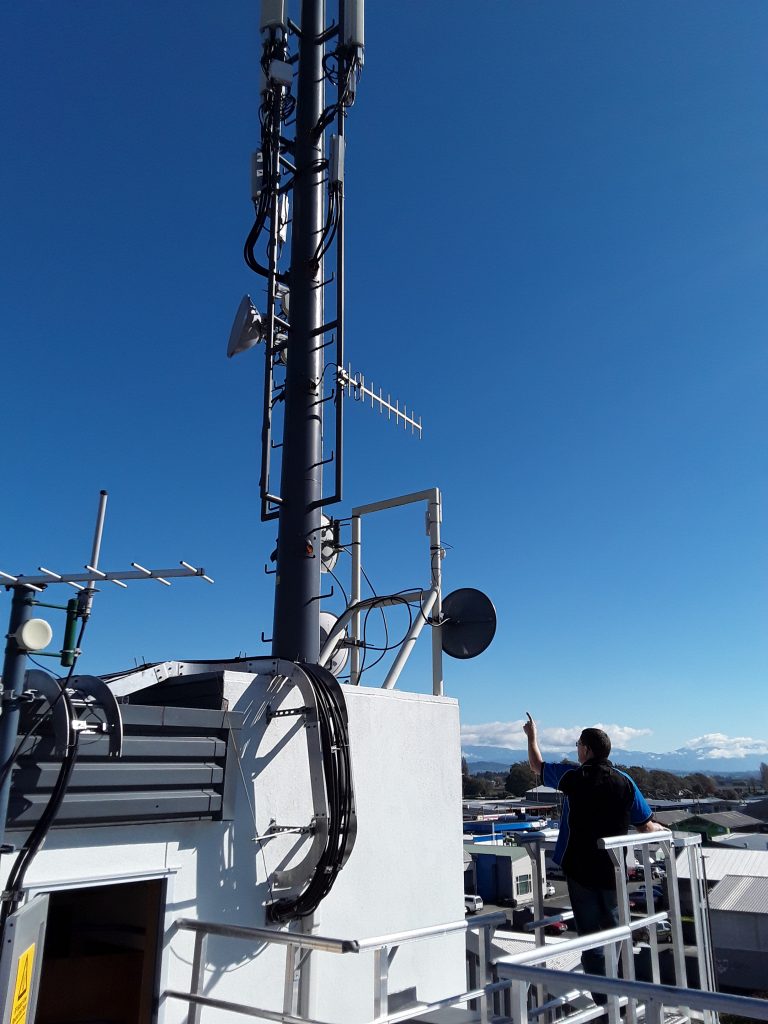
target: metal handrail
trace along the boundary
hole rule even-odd
[[[530,985],[545,986],[558,982],[574,986],[574,973],[537,965],[542,961],[551,960],[555,949],[557,955],[602,946],[611,946],[632,936],[632,932],[667,918],[665,911],[632,920],[631,924],[494,959],[489,964],[496,976],[488,978],[482,970],[483,984],[475,984],[466,991],[428,1003],[418,1003],[391,1013],[386,1012],[386,983],[381,994],[384,1003],[377,1005],[372,1024],[397,1024],[443,1008],[480,1001],[480,1019],[488,1019],[488,1000],[502,995],[510,1004],[509,1020],[516,1024],[528,1024],[527,992]],[[178,922],[178,927],[196,933],[196,945],[204,943],[209,935],[269,942],[286,946],[288,954],[310,949],[341,954],[356,954],[372,950],[386,961],[386,951],[404,943],[442,934],[476,930],[486,936],[484,945],[487,950],[490,930],[507,919],[505,913],[493,913],[466,920],[358,940],[211,923],[185,919]],[[661,1022],[663,1006],[691,1008],[706,1013],[729,1012],[762,1021],[768,1021],[768,1001],[752,998],[626,979],[585,974],[577,976],[586,989],[607,994],[611,1003],[638,1002],[646,1006],[646,1019]],[[189,1022],[198,1021],[200,1008],[209,1007],[286,1024],[327,1024],[323,1021],[299,1015],[294,1008],[274,1011],[206,996],[197,991],[204,967],[203,959],[198,953],[192,992],[165,990],[165,997],[186,1001],[190,1006]],[[603,1016],[604,1007],[593,1008],[563,1017],[571,1024]],[[608,1006],[609,1018],[617,1018],[615,1008]]]
[[[616,979],[584,973],[581,977],[590,991],[597,991],[610,996],[628,996],[642,1002],[673,1006],[682,1005],[706,1012],[727,1012],[768,1022],[768,1001],[751,997],[657,984],[635,980],[631,982],[626,979]],[[528,984],[555,980],[573,984],[573,972],[540,967],[533,967],[529,964],[498,962],[498,969],[514,983]]]
[[[283,1024],[326,1024],[318,1020],[299,1016],[295,985],[286,985],[286,1004],[280,1012],[206,996],[199,991],[205,970],[206,943],[210,936],[215,936],[282,945],[286,947],[286,976],[295,977],[293,966],[300,960],[302,951],[314,950],[339,954],[358,954],[368,951],[374,951],[374,974],[377,987],[374,992],[375,1024],[394,1024],[439,1009],[472,1000],[480,1000],[485,1006],[491,994],[508,989],[509,983],[492,981],[428,1004],[422,1003],[391,1014],[387,1013],[388,953],[405,943],[446,934],[476,930],[488,934],[491,928],[506,921],[506,913],[498,912],[477,917],[472,921],[464,920],[435,925],[359,940],[198,921],[193,919],[182,919],[177,922],[177,929],[195,932],[195,949],[193,957],[191,987],[189,993],[168,988],[164,992],[165,998],[179,999],[189,1004],[188,1024],[200,1024],[200,1010],[204,1007],[220,1009],[250,1017],[257,1017]],[[484,963],[482,978],[486,980]]]
[[[279,931],[271,929],[219,924],[189,919],[182,919],[175,923],[177,928],[207,935],[247,940],[256,940],[279,945],[289,945],[302,948],[337,953],[358,953],[359,949],[357,941],[313,935]]]
[[[643,918],[634,919],[629,926],[621,926],[558,942],[556,946],[558,956],[571,952],[580,952],[600,947],[612,942],[617,942],[632,936],[633,932],[656,922],[667,920],[667,913],[663,911]],[[532,965],[552,959],[552,945],[540,946],[514,954],[509,954],[496,960],[493,964],[512,963],[523,965]]]
[[[508,917],[502,911],[476,917],[471,921],[463,920],[362,939],[346,939],[270,929],[221,924],[190,919],[180,919],[175,925],[179,929],[223,937],[247,940],[255,939],[275,944],[342,954],[355,953],[382,946],[402,945],[407,942],[433,936],[487,927],[505,923]]]
[[[476,917],[470,922],[466,920],[443,925],[436,925],[357,941],[360,951],[385,945],[389,946],[398,945],[417,939],[460,931],[466,931],[503,924],[507,922],[507,915],[503,912],[496,912]]]

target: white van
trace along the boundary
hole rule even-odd
[[[465,894],[465,912],[472,914],[482,910],[484,905],[482,898],[476,895]]]

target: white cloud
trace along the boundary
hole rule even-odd
[[[461,729],[462,745],[508,747],[514,749],[525,748],[526,739],[522,729],[524,719],[507,722],[494,722],[472,725],[463,725]],[[538,733],[540,746],[548,751],[571,753],[575,751],[576,742],[583,728],[592,723],[586,723],[569,727],[540,727]],[[636,743],[637,738],[652,734],[650,729],[619,725],[598,723],[597,727],[603,729],[610,736],[613,746],[626,749]]]
[[[722,733],[710,733],[691,739],[683,744],[683,749],[689,749],[697,751],[700,758],[738,758],[750,755],[759,755],[768,754],[768,741],[749,737],[730,737]]]
[[[523,720],[517,720],[510,722],[495,722],[473,725],[461,725],[461,740],[463,745],[511,747],[515,750],[525,746],[526,740],[522,730]]]
[[[652,730],[648,728],[638,728],[616,724],[608,724],[598,723],[597,727],[603,729],[611,739],[612,745],[617,748],[626,749],[634,749],[638,739],[652,734]]]

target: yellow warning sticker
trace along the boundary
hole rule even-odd
[[[27,1024],[27,1019],[32,983],[32,977],[35,949],[34,942],[19,956],[13,1000],[8,1024]]]

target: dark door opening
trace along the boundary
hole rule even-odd
[[[145,881],[51,892],[42,968],[41,981],[35,1024],[151,1024],[155,1007],[161,914],[165,901],[163,880]]]

